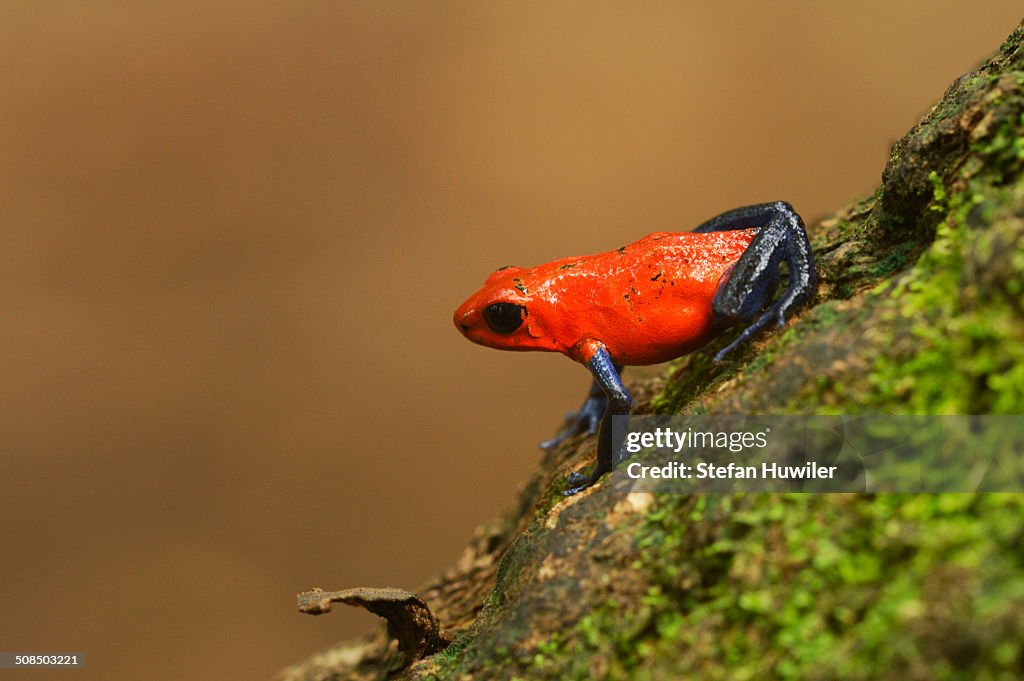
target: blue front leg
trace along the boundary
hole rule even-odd
[[[616,462],[616,453],[622,450],[622,442],[614,442],[612,428],[613,417],[617,415],[629,415],[632,402],[632,398],[622,383],[619,374],[620,368],[615,365],[606,349],[600,348],[585,365],[595,378],[595,385],[600,387],[607,401],[603,416],[601,420],[598,440],[597,465],[589,477],[577,471],[569,476],[564,494],[567,496],[575,494],[592,485],[604,474],[612,471]]]
[[[551,449],[572,436],[583,433],[589,436],[595,433],[607,408],[608,400],[605,391],[597,380],[592,382],[587,396],[579,409],[566,415],[564,428],[554,437],[540,443],[539,447],[543,449]],[[614,365],[616,373],[621,373],[622,366]]]

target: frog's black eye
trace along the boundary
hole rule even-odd
[[[505,302],[498,302],[490,305],[483,310],[482,316],[490,329],[497,333],[506,335],[512,333],[520,327],[526,315],[526,307],[517,304]]]

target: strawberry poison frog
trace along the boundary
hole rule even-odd
[[[470,341],[494,348],[521,351],[558,351],[585,365],[595,379],[582,408],[567,417],[567,428],[558,436],[540,444],[546,449],[579,432],[594,433],[600,423],[596,467],[588,477],[577,471],[568,477],[566,496],[588,488],[623,459],[624,450],[613,442],[612,416],[628,414],[633,400],[619,378],[623,365],[647,365],[666,361],[702,347],[732,325],[747,324],[740,334],[714,357],[718,361],[773,321],[781,328],[788,312],[809,300],[818,286],[813,257],[802,219],[787,202],[772,202],[734,209],[705,222],[690,232],[657,232],[609,253],[567,258],[529,268],[505,266],[490,274],[483,287],[456,309],[454,323]],[[788,266],[788,288],[774,301],[782,261]]]

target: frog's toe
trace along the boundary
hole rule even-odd
[[[567,489],[577,487],[585,483],[589,476],[579,471],[574,471],[567,476],[566,485]]]
[[[547,450],[556,446],[567,439],[574,434],[571,430],[567,429],[554,437],[543,441],[539,443],[539,448]]]
[[[566,487],[563,493],[564,496],[571,496],[591,486],[595,481],[592,476],[586,475],[578,471],[574,471],[566,478]]]
[[[555,436],[538,444],[541,449],[549,449],[554,447],[577,433],[577,412],[569,411],[566,415],[563,422],[566,426]]]
[[[564,429],[554,437],[539,443],[540,448],[547,449],[554,447],[575,435],[583,433],[589,436],[596,433],[603,416],[607,403],[603,395],[598,397],[589,397],[577,412],[569,412],[566,416]]]

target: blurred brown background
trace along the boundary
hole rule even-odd
[[[168,2],[5,2],[0,9],[0,278],[0,447],[0,651],[85,651],[89,666],[62,679],[262,679],[307,653],[373,626],[373,616],[347,608],[316,620],[296,613],[293,594],[311,586],[391,585],[412,588],[455,560],[473,529],[508,505],[564,411],[581,400],[589,378],[563,356],[502,353],[470,345],[452,328],[451,311],[497,266],[607,250],[657,229],[687,229],[724,208],[786,197],[810,220],[875,187],[890,144],[961,74],[997,46],[1019,20],[1019,0],[633,4]],[[0,678],[56,678],[56,673],[0,671]]]

